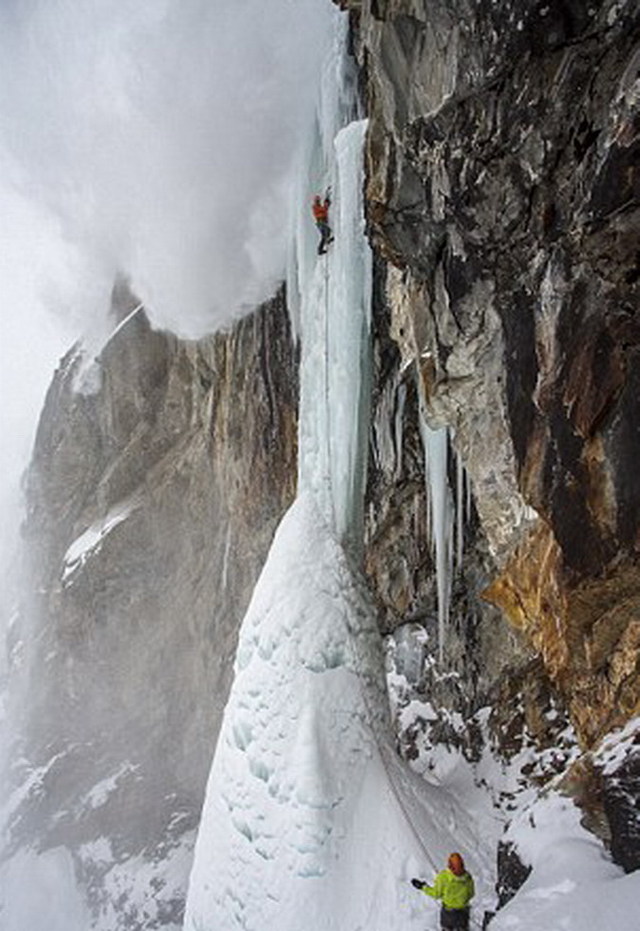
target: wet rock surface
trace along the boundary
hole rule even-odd
[[[603,794],[604,798],[604,809],[611,831],[611,850],[614,860],[622,866],[628,873],[640,868],[640,815],[638,809],[638,798],[640,798],[640,740],[636,739],[635,748],[622,765],[616,768],[614,775],[604,780]]]
[[[497,864],[499,879],[497,890],[498,900],[498,907],[502,907],[511,899],[526,880],[531,872],[531,868],[522,864],[514,847],[509,843],[501,843],[498,849],[498,864]]]
[[[450,610],[442,645],[443,669],[424,663],[426,656],[440,652],[436,566],[431,517],[431,494],[426,476],[424,442],[420,432],[423,413],[421,375],[414,362],[404,318],[397,319],[383,267],[379,267],[374,302],[374,384],[369,468],[365,513],[365,569],[378,602],[381,628],[395,642],[400,664],[416,650],[423,658],[418,669],[409,657],[408,681],[423,696],[428,695],[434,704],[455,708],[469,714],[486,701],[508,669],[518,662],[527,662],[531,653],[519,631],[505,627],[500,611],[482,597],[496,567],[476,507],[476,499],[467,476],[459,468],[461,458],[452,444],[448,452],[448,480],[452,512],[453,560]],[[426,635],[430,647],[423,651],[410,631],[417,625]]]
[[[349,5],[358,28],[358,54],[365,73],[369,118],[367,191],[369,228],[377,250],[393,267],[386,282],[392,320],[403,356],[418,368],[433,425],[449,424],[471,482],[477,514],[495,565],[488,596],[524,630],[568,700],[583,741],[591,743],[638,708],[640,681],[633,655],[639,594],[638,563],[638,413],[633,403],[640,366],[638,350],[638,229],[640,222],[640,23],[634,3],[558,4],[377,1]]]

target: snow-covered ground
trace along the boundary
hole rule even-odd
[[[480,758],[470,763],[458,749],[430,740],[430,724],[440,724],[448,712],[411,696],[411,687],[391,662],[388,678],[392,710],[400,737],[409,732],[417,755],[409,765],[426,780],[455,800],[451,817],[469,827],[472,847],[487,858],[472,912],[472,927],[481,928],[485,913],[496,911],[495,860],[499,840],[515,849],[530,874],[513,899],[495,914],[488,927],[493,931],[632,931],[640,930],[640,871],[627,875],[612,860],[602,843],[580,823],[584,815],[559,785],[566,770],[581,754],[570,728],[561,734],[558,746],[541,753],[524,737],[522,750],[507,761],[494,753],[487,728],[488,708],[474,716],[484,738]],[[640,738],[640,718],[632,719],[624,730],[611,735],[594,755],[594,763],[605,773],[620,765]],[[565,762],[560,774],[540,790],[529,777],[532,771],[539,777],[562,756]],[[462,720],[450,720],[452,730],[463,734],[466,725]]]
[[[640,927],[640,871],[627,875],[613,863],[598,840],[581,826],[579,811],[569,799],[551,791],[518,813],[509,828],[506,837],[515,843],[525,862],[532,867],[532,872],[515,897],[500,910],[491,924],[491,931],[539,931],[543,929],[557,929],[561,931],[638,931]]]

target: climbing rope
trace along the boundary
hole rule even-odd
[[[437,871],[436,865],[412,821],[405,805],[386,756],[387,752],[378,733],[375,718],[363,685],[363,673],[354,632],[347,620],[348,641],[353,664],[363,703],[381,760],[388,778],[388,782],[397,801],[400,809],[418,844],[430,865]],[[330,317],[329,284],[329,265],[328,254],[326,254],[324,265],[324,384],[326,431],[326,483],[331,505],[332,526],[336,528],[336,520],[331,467],[332,457],[330,420],[329,357]]]
[[[363,703],[379,755],[388,778],[388,782],[400,809],[419,847],[422,851],[430,865],[437,871],[436,864],[413,822],[407,809],[387,758],[389,747],[385,746],[378,732],[378,727],[375,716],[368,699],[363,682],[364,675],[361,664],[354,632],[347,620],[346,624],[348,635],[348,640],[353,664]]]
[[[348,644],[357,681],[364,708],[366,713],[378,752],[388,779],[388,783],[404,818],[427,861],[436,874],[440,868],[435,862],[414,823],[408,810],[389,761],[389,754],[394,752],[379,734],[378,720],[372,708],[367,695],[364,682],[365,677],[359,651],[355,632],[347,618],[345,625],[348,635]],[[483,922],[470,913],[470,926],[482,931]]]

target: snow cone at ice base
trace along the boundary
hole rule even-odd
[[[407,880],[425,856],[418,839],[421,833],[436,845],[452,844],[445,817],[429,821],[423,801],[430,788],[401,769],[390,732],[379,636],[366,588],[323,519],[312,496],[305,494],[298,499],[280,526],[242,627],[234,682],[212,768],[191,877],[185,929],[278,927],[290,931],[303,925],[313,931],[342,931],[346,928],[382,928],[400,913],[405,928],[423,931],[425,915]],[[406,797],[404,807],[399,802],[398,791]]]

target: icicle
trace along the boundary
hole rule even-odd
[[[432,507],[432,502],[428,487],[428,481],[425,482],[425,509],[426,531],[426,539],[428,547],[432,551],[434,550],[435,540],[433,532]],[[427,459],[428,455],[425,442],[421,431],[421,435],[423,442],[423,452],[425,463],[425,480],[428,475],[428,464]]]
[[[439,662],[443,661],[445,636],[449,618],[451,584],[452,580],[452,544],[454,515],[448,479],[447,462],[449,441],[447,428],[433,430],[429,425],[426,418],[424,398],[420,389],[420,431],[425,459],[425,471],[427,486],[427,498],[429,510],[432,546],[435,553],[437,598],[438,602],[438,648]]]
[[[461,456],[455,451],[456,473],[456,502],[455,506],[456,526],[456,568],[460,569],[462,565],[464,544],[464,486],[465,482],[464,469]]]
[[[406,387],[402,383],[397,390],[397,396],[395,418],[395,440],[396,462],[395,474],[396,480],[401,476],[403,463],[403,418],[406,399]]]
[[[223,564],[221,578],[222,591],[226,591],[228,586],[228,577],[229,557],[231,549],[231,523],[229,522],[227,526],[223,559]]]

